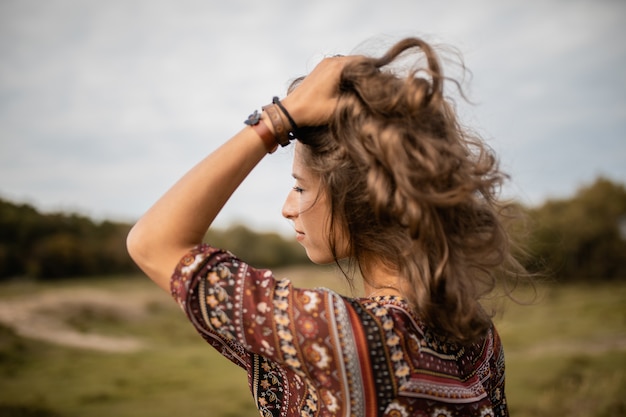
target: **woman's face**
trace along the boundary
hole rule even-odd
[[[319,176],[312,172],[303,164],[302,151],[303,145],[296,141],[295,146],[292,175],[295,180],[294,186],[289,193],[283,206],[282,213],[284,217],[292,221],[295,229],[298,242],[305,248],[307,255],[312,262],[319,264],[326,264],[336,261],[329,245],[329,229],[331,212],[327,194],[321,187]],[[342,233],[336,232],[334,238],[338,258],[342,258],[347,253],[345,239]]]

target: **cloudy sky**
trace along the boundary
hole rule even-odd
[[[619,0],[469,1],[382,0],[267,0],[263,1],[157,0],[60,1],[0,0],[0,198],[32,204],[44,211],[66,210],[102,219],[133,221],[188,168],[242,127],[247,114],[269,102],[273,95],[283,95],[290,79],[309,72],[323,56],[358,50],[367,39],[397,39],[410,34],[457,47],[473,76],[466,86],[474,104],[461,106],[466,123],[477,129],[500,155],[503,167],[513,176],[504,193],[532,206],[552,197],[567,197],[600,175],[626,184],[626,2]],[[219,226],[241,221],[258,229],[289,232],[290,227],[280,216],[280,208],[290,186],[291,152],[282,150],[264,160],[218,217]]]

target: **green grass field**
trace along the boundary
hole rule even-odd
[[[245,372],[217,354],[201,340],[168,295],[140,277],[116,277],[44,284],[16,283],[0,285],[0,333],[0,416],[61,416],[65,417],[106,416],[187,416],[258,416],[248,392]],[[512,416],[625,416],[626,410],[626,283],[539,287],[539,299],[529,307],[506,302],[503,314],[496,319],[507,353],[507,394]],[[301,268],[276,272],[304,286],[330,286],[345,292],[341,277],[329,269]],[[38,334],[44,341],[19,335]]]

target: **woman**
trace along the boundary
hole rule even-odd
[[[411,38],[397,43],[381,58],[358,56],[325,58],[308,76],[297,82],[282,102],[277,99],[247,120],[245,128],[192,169],[139,220],[128,237],[129,253],[150,278],[174,296],[200,334],[224,355],[247,370],[252,393],[262,416],[340,415],[345,416],[508,416],[504,390],[504,362],[501,342],[479,299],[493,288],[498,277],[521,270],[510,254],[508,236],[502,225],[494,193],[503,178],[488,147],[462,129],[450,104],[444,99],[444,78],[436,52],[423,40]],[[324,289],[310,290],[294,288],[288,280],[276,280],[270,271],[252,268],[232,254],[202,243],[205,232],[237,186],[267,153],[295,141],[293,173],[296,182],[284,205],[283,216],[293,221],[297,237],[312,261],[321,264],[347,259],[361,271],[366,297],[352,299]],[[426,57],[426,65],[401,75],[390,69],[400,56],[405,64],[407,53],[415,53],[415,63]]]

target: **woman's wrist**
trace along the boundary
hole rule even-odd
[[[278,144],[276,141],[275,135],[274,133],[265,121],[261,118],[258,124],[251,126],[259,136],[262,140],[268,153],[270,154],[276,151]]]
[[[281,100],[281,105],[284,110],[289,114],[291,118],[297,125],[301,126],[305,125],[299,117],[299,112],[296,104],[290,94]]]
[[[276,105],[282,114],[282,116],[288,120],[290,129],[288,133],[289,140],[297,139],[298,135],[298,131],[299,129],[297,124],[293,118],[290,113],[286,108],[281,102],[279,98],[276,95],[271,102]]]
[[[283,115],[277,105],[272,103],[263,107],[263,113],[267,115],[272,127],[277,143],[284,147],[288,145],[290,141],[288,125]]]
[[[262,107],[262,112],[260,113],[256,110],[243,122],[254,130],[264,143],[268,153],[273,153],[276,149],[278,145],[286,146],[293,140],[297,138],[297,125],[288,111],[277,97],[274,97],[272,103]]]

